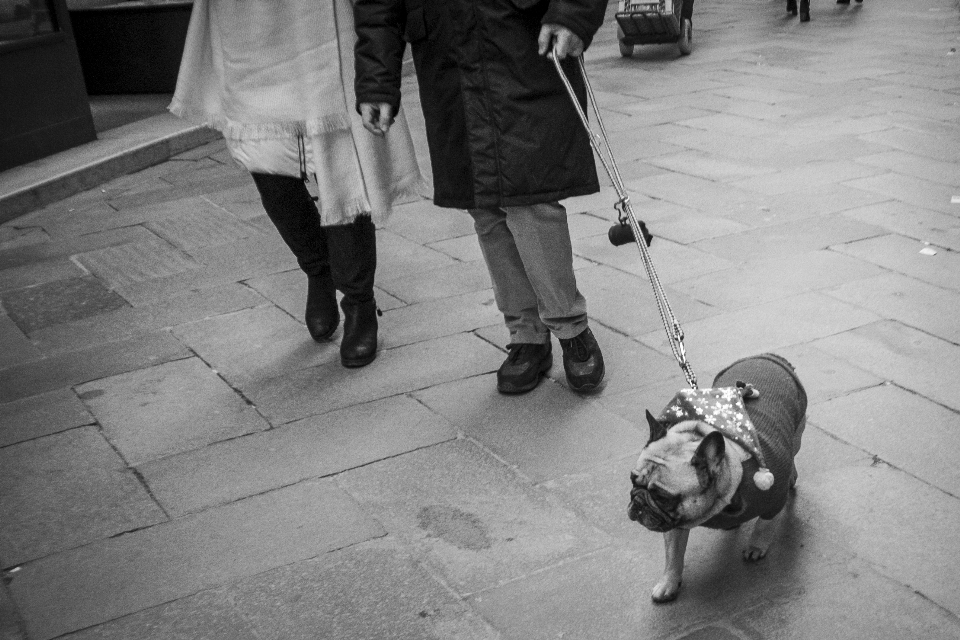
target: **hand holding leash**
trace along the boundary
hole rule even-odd
[[[562,60],[568,56],[576,58],[584,52],[584,45],[581,38],[564,26],[553,24],[544,24],[541,29],[538,40],[538,51],[540,56],[550,54],[558,60]]]

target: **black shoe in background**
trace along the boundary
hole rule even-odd
[[[598,344],[590,329],[586,328],[574,338],[560,341],[563,352],[563,363],[567,379],[571,389],[578,392],[589,391],[596,389],[603,379],[605,372],[604,360]]]
[[[544,344],[522,343],[508,345],[509,354],[497,372],[497,388],[500,393],[509,394],[517,394],[529,392],[539,384],[540,378],[552,367],[552,346],[550,341]]]

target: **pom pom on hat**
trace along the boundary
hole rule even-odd
[[[761,468],[753,475],[753,480],[758,489],[765,491],[769,490],[774,485],[774,475],[766,468]]]

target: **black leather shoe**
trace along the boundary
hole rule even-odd
[[[563,362],[566,375],[570,388],[576,392],[595,390],[603,379],[605,372],[604,360],[598,344],[590,329],[586,328],[578,335],[571,339],[561,339],[560,343],[563,351]]]
[[[506,394],[517,394],[529,392],[539,384],[541,378],[552,366],[552,346],[549,341],[543,344],[526,343],[512,344],[508,345],[509,354],[497,372],[497,388],[499,392]]]
[[[308,288],[305,315],[305,323],[312,338],[317,342],[328,341],[339,325],[340,319],[336,297],[336,291],[328,276],[308,276]]]
[[[358,304],[345,301],[341,303],[344,314],[343,336],[340,347],[341,362],[344,367],[353,368],[365,366],[376,358],[378,338],[378,323],[377,316],[381,313],[374,300]]]

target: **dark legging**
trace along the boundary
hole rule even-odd
[[[682,0],[681,18],[686,19],[690,19],[692,22],[692,16],[693,10],[694,0]]]
[[[330,278],[334,286],[344,294],[344,302],[357,305],[374,299],[373,289],[376,266],[375,226],[369,216],[359,216],[354,223],[322,227],[319,213],[303,181],[293,177],[259,173],[251,173],[268,216],[296,258],[300,267],[308,276]]]

